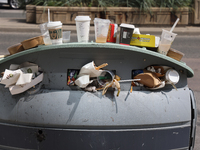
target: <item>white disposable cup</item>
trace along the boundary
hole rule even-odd
[[[49,31],[50,38],[52,42],[52,44],[62,44],[62,23],[59,21],[53,21],[55,22],[51,22],[47,23],[47,27]]]
[[[158,52],[164,55],[167,55],[168,52],[171,46],[171,45],[175,38],[177,34],[173,33],[163,29],[162,32],[161,36],[161,40],[158,47]]]
[[[94,81],[90,81],[90,79],[89,75],[84,75],[75,80],[75,84],[82,88],[88,87],[86,86],[92,82]]]
[[[49,32],[47,27],[47,23],[44,23],[39,25],[41,33],[43,37],[43,42],[44,40],[45,45],[51,45],[52,44],[49,34]]]
[[[166,84],[169,84],[173,83],[174,84],[178,83],[180,77],[178,72],[176,70],[170,69],[165,73],[165,76]]]
[[[89,40],[89,36],[90,22],[91,18],[88,16],[76,16],[75,20],[76,22],[76,26],[77,34],[78,42],[88,42]]]
[[[106,19],[95,18],[94,20],[95,30],[95,39],[97,43],[106,43],[107,39],[108,32],[110,23],[110,20]]]
[[[102,71],[103,70],[96,70],[94,64],[93,60],[92,62],[89,63],[83,66],[80,71],[78,76],[86,75],[90,75],[90,77],[96,77],[100,75]]]
[[[63,31],[63,43],[67,43],[70,42],[70,37],[71,31]]]

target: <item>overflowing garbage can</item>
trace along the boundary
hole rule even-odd
[[[67,43],[59,45],[41,46],[20,52],[0,60],[0,70],[2,73],[2,78],[0,88],[0,129],[1,133],[0,148],[15,149],[60,149],[81,150],[100,149],[104,150],[115,149],[121,149],[125,150],[134,149],[193,149],[195,137],[196,115],[196,110],[195,99],[192,90],[188,88],[187,79],[193,77],[193,70],[184,63],[156,52],[144,48],[108,43],[96,43]]]

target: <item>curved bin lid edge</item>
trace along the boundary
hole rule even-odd
[[[50,45],[48,46],[42,45],[35,48],[30,49],[26,50],[23,51],[0,59],[0,64],[9,60],[22,56],[26,54],[32,53],[40,51],[53,49],[64,48],[81,48],[86,47],[90,48],[94,47],[99,48],[105,48],[120,49],[133,51],[146,54],[149,55],[155,56],[166,60],[171,62],[187,70],[187,77],[190,78],[194,76],[194,73],[192,69],[183,62],[181,62],[169,57],[156,52],[154,52],[145,48],[141,48],[133,46],[126,46],[114,43],[97,43],[93,42],[89,43],[78,43],[74,42],[76,43],[67,43],[56,45]]]

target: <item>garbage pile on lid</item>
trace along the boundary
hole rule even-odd
[[[156,89],[163,88],[166,84],[170,84],[176,89],[175,85],[179,80],[179,75],[177,71],[169,67],[165,66],[148,66],[139,70],[133,70],[132,75],[132,79],[122,80],[120,78],[115,71],[105,70],[107,69],[102,69],[109,64],[102,62],[102,65],[96,67],[94,61],[92,61],[89,63],[84,65],[80,70],[72,69],[68,69],[68,76],[67,83],[69,86],[74,85],[78,86],[83,89],[87,91],[91,91],[95,92],[98,90],[102,90],[102,94],[104,95],[109,87],[114,88],[118,90],[117,97],[120,92],[120,85],[124,82],[130,82],[131,86],[130,92],[133,86],[143,86],[150,89]],[[159,53],[170,57],[180,61],[184,54],[170,47],[175,38],[177,34],[173,33],[175,27],[179,20],[179,17],[174,24],[170,31],[164,30],[162,30],[161,38],[153,35],[145,35],[140,33],[139,28],[135,28],[134,25],[122,23],[120,26],[119,40],[119,44],[126,46],[130,46],[147,47],[149,50],[153,48]],[[24,92],[32,87],[42,81],[43,77],[43,73],[39,71],[37,65],[26,62],[25,64],[19,65],[15,68],[13,68],[13,63],[10,67],[10,69],[6,69],[1,80],[1,84],[5,84],[5,87],[8,87],[12,95]],[[70,31],[62,31],[62,23],[59,21],[50,21],[50,11],[48,8],[48,22],[39,25],[40,29],[42,35],[40,36],[25,40],[20,43],[10,47],[8,49],[11,55],[28,49],[36,47],[40,45],[52,45],[66,43],[70,42]],[[98,43],[107,43],[105,42],[117,43],[117,38],[118,24],[113,24],[107,19],[94,18],[95,36],[95,42]],[[89,34],[91,17],[87,16],[77,16],[75,19],[76,23],[77,37],[78,42],[89,42]]]
[[[170,57],[179,61],[185,55],[181,52],[170,47],[173,41],[174,41],[177,34],[172,32],[180,19],[178,17],[176,21],[169,32],[163,29],[160,37],[152,35],[146,34],[141,34],[138,27],[137,29],[134,25],[122,23],[120,26],[119,40],[119,44],[130,46],[146,47],[147,49],[155,51],[159,53]],[[70,42],[70,35],[71,31],[63,31],[61,21],[50,21],[50,11],[48,8],[48,22],[39,25],[41,33],[41,36],[30,38],[8,48],[11,55],[28,49],[36,47],[40,45],[50,45],[66,43]],[[118,24],[113,24],[110,20],[106,19],[95,18],[93,21],[95,29],[95,43],[105,43],[107,42],[118,43],[117,38]],[[77,38],[78,42],[89,42],[89,38],[90,24],[91,18],[88,16],[76,16],[75,21],[76,22]]]

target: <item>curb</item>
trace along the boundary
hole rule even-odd
[[[40,33],[40,31],[39,27],[0,27],[0,32],[11,32],[28,33],[33,32],[37,33]],[[192,30],[183,29],[179,29],[176,31],[175,29],[174,33],[176,33],[178,35],[183,35],[187,36],[196,35],[200,35],[200,30],[190,29]],[[140,28],[141,35],[142,34],[146,34],[157,35],[161,35],[162,31],[162,28],[152,28],[154,29],[148,28]],[[72,34],[77,34],[76,27],[74,26],[64,26],[63,29],[65,31],[71,31]],[[90,29],[90,34],[94,34],[95,33],[93,25]],[[118,32],[120,31],[118,27]]]

